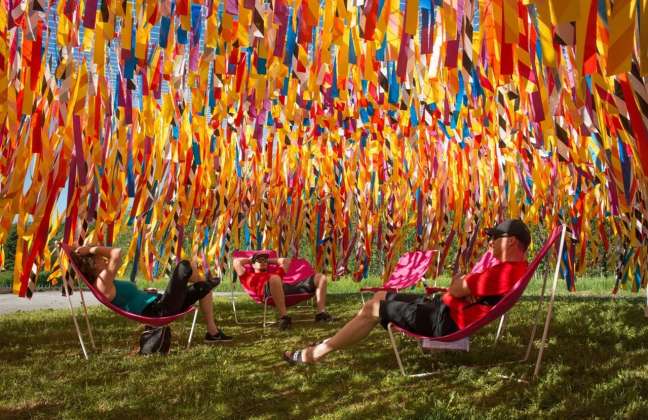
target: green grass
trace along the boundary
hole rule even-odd
[[[491,366],[498,363],[514,360],[523,354],[535,303],[527,296],[511,313],[508,332],[498,345],[493,345],[494,326],[489,326],[473,337],[469,353],[446,352],[422,356],[414,342],[403,341],[404,361],[411,372],[440,368],[441,374],[426,378],[412,379],[401,377],[385,331],[377,327],[362,344],[334,354],[318,366],[288,367],[280,358],[281,352],[330,335],[359,309],[358,294],[331,295],[329,310],[341,320],[325,327],[308,322],[294,324],[292,332],[280,332],[271,328],[264,334],[260,327],[234,325],[230,304],[223,298],[216,299],[216,313],[226,332],[235,336],[233,344],[208,347],[198,342],[188,350],[182,349],[188,333],[190,319],[173,323],[173,350],[168,357],[142,357],[131,355],[140,328],[101,307],[89,308],[99,349],[88,361],[83,360],[69,314],[63,310],[49,310],[0,316],[0,360],[4,361],[0,378],[0,418],[197,418],[413,418],[547,418],[592,417],[645,418],[648,406],[648,320],[644,318],[641,298],[617,300],[561,296],[557,302],[541,377],[537,382],[522,384],[498,378],[496,374],[530,375],[531,364]],[[244,319],[261,316],[261,307],[242,296],[238,300]],[[201,324],[198,329],[199,340],[205,331]]]
[[[12,282],[13,276],[13,271],[0,271],[0,287],[10,287]]]

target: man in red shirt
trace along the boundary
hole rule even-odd
[[[290,258],[269,258],[268,254],[258,253],[249,258],[234,258],[233,267],[242,283],[248,290],[252,290],[257,296],[272,297],[280,317],[278,325],[279,329],[284,330],[291,327],[291,319],[287,314],[285,302],[285,295],[304,293],[314,293],[318,312],[315,317],[315,322],[328,322],[334,320],[325,310],[326,299],[327,279],[323,273],[317,273],[302,282],[291,284],[286,284],[282,281],[285,271],[290,264]]]
[[[371,300],[366,303],[357,315],[332,337],[310,347],[292,352],[285,352],[283,356],[288,363],[316,363],[331,352],[354,344],[365,338],[379,322],[385,329],[390,322],[420,335],[433,336],[443,336],[461,329],[484,316],[499,299],[510,290],[527,270],[526,251],[531,241],[530,233],[526,225],[520,219],[510,219],[501,223],[494,228],[486,230],[493,256],[499,263],[493,265],[480,272],[454,276],[446,293],[441,295],[425,296],[387,292],[377,292]]]

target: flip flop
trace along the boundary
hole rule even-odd
[[[303,364],[307,363],[303,360],[302,354],[302,350],[297,350],[293,352],[287,351],[283,353],[283,357],[284,361],[285,361],[291,365],[299,364]]]

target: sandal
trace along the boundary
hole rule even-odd
[[[304,364],[306,363],[303,358],[302,355],[302,350],[297,350],[293,352],[291,352],[287,351],[283,353],[283,357],[284,361],[285,361],[291,365],[300,364]]]

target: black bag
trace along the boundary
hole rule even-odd
[[[171,342],[171,331],[170,326],[152,327],[147,326],[140,336],[139,345],[139,355],[148,355],[156,353],[165,354],[165,355],[169,353]]]

